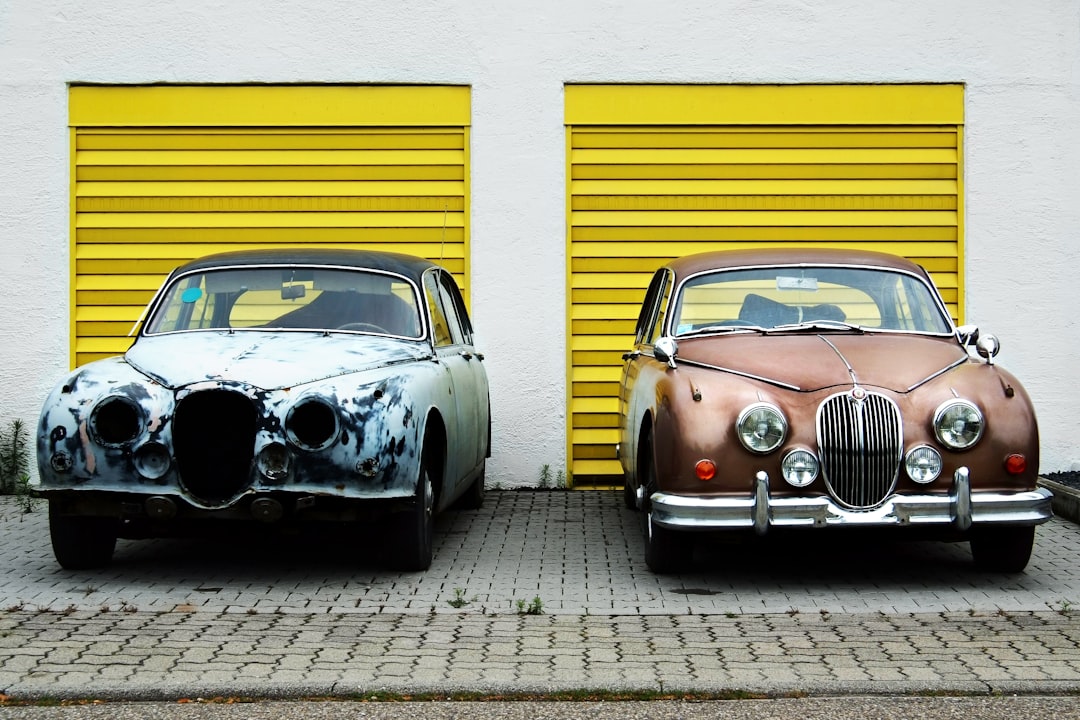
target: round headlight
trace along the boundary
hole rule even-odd
[[[161,443],[151,442],[143,445],[136,450],[133,457],[133,463],[139,474],[148,479],[153,480],[159,479],[167,473],[171,465],[171,459],[168,451]]]
[[[984,420],[980,411],[973,403],[963,400],[953,400],[945,403],[938,408],[934,416],[933,426],[937,439],[944,445],[953,450],[965,450],[976,444],[982,435],[984,427]]]
[[[784,479],[792,486],[801,488],[809,485],[817,478],[819,470],[819,462],[814,454],[806,450],[796,449],[786,454],[783,459],[781,467]]]
[[[932,482],[939,477],[942,467],[942,459],[940,453],[932,447],[925,445],[921,445],[908,452],[905,458],[905,465],[908,476],[917,483],[926,484]]]
[[[736,430],[742,444],[752,452],[762,454],[772,452],[782,444],[786,436],[787,428],[787,422],[781,411],[776,407],[767,403],[755,403],[744,409],[737,419]]]
[[[90,432],[99,443],[110,446],[118,446],[133,440],[142,432],[142,413],[133,400],[122,396],[112,396],[104,399],[95,406],[90,415],[89,422]]]
[[[297,402],[287,413],[285,427],[289,441],[300,448],[307,450],[321,450],[327,447],[336,439],[338,431],[338,421],[336,409],[321,397],[311,397]]]

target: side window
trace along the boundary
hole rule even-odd
[[[656,272],[646,292],[635,330],[637,344],[651,342],[651,337],[658,313],[658,302],[662,297],[664,288],[667,284],[667,271],[662,268]]]
[[[447,273],[440,273],[440,289],[444,304],[451,327],[451,333],[457,344],[472,344],[472,330],[460,291],[452,277]]]
[[[657,308],[652,327],[647,337],[647,342],[652,345],[661,336],[667,310],[669,307],[669,299],[672,289],[672,283],[665,281],[663,291],[657,304]]]
[[[443,304],[443,299],[439,280],[435,271],[424,274],[424,288],[430,310],[430,314],[434,344],[438,346],[447,346],[453,344],[454,340],[451,334],[451,324]]]

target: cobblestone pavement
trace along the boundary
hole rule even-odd
[[[637,515],[622,507],[620,494],[612,491],[491,493],[483,510],[446,513],[438,519],[436,559],[427,573],[396,573],[379,567],[377,536],[350,543],[328,535],[122,541],[110,569],[91,572],[64,572],[52,559],[43,505],[26,515],[11,498],[0,500],[0,693],[13,697],[164,698],[227,695],[270,697],[347,696],[376,693],[543,693],[580,690],[787,693],[1080,693],[1080,526],[1057,519],[1039,529],[1033,559],[1024,575],[987,574],[974,570],[966,544],[862,542],[860,536],[807,534],[782,542],[700,543],[693,568],[681,576],[655,577],[643,566]]]

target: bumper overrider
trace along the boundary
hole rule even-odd
[[[771,527],[888,526],[950,526],[961,533],[976,525],[988,524],[1035,525],[1049,521],[1053,515],[1051,508],[1052,493],[1043,488],[1016,493],[972,492],[968,468],[961,467],[954,474],[952,487],[948,495],[894,494],[879,506],[869,510],[851,510],[838,505],[830,497],[772,497],[770,492],[768,475],[763,471],[756,474],[753,496],[747,497],[710,497],[679,495],[657,492],[650,497],[651,517],[655,525],[678,530],[701,530],[752,529],[759,534],[765,534]]]

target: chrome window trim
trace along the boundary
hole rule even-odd
[[[813,269],[817,268],[863,270],[868,270],[896,274],[912,278],[927,288],[941,316],[949,327],[949,331],[940,333],[919,331],[866,328],[865,332],[895,334],[905,334],[927,337],[958,337],[955,323],[949,314],[939,292],[935,286],[917,273],[911,271],[877,265],[821,262],[823,263],[790,263],[742,265],[701,271],[687,276],[679,280],[671,296],[671,304],[676,308],[681,301],[685,285],[696,278],[708,275],[749,270],[776,269]],[[672,325],[673,314],[670,307],[665,322],[668,334],[675,336]]]
[[[416,284],[406,276],[391,271],[354,266],[334,264],[288,263],[258,263],[215,266],[211,268],[198,268],[167,277],[146,306],[136,324],[138,331],[137,337],[154,337],[195,332],[278,332],[321,333],[330,329],[292,328],[205,328],[150,333],[146,331],[164,299],[165,291],[186,278],[196,275],[204,275],[215,272],[259,269],[263,270],[284,269],[327,270],[365,273],[384,276],[398,280],[406,284],[411,288],[418,312],[421,316],[422,332],[420,336],[408,336],[388,334],[366,333],[355,331],[334,331],[362,335],[370,335],[414,341],[427,340],[428,332],[426,313],[427,307],[422,294]]]

